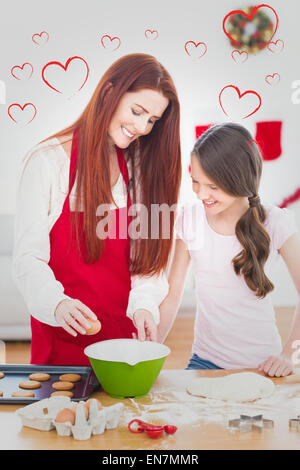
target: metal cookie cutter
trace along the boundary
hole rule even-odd
[[[300,430],[300,415],[298,415],[297,418],[293,419],[289,419],[289,426],[290,428],[295,430],[299,432]]]
[[[229,427],[237,428],[241,432],[257,431],[261,432],[265,429],[273,428],[274,424],[273,420],[265,419],[264,420],[263,415],[250,416],[246,415],[240,415],[240,418],[238,419],[229,420]]]

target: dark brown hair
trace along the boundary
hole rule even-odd
[[[237,197],[248,197],[249,203],[249,208],[237,222],[235,230],[236,235],[243,248],[241,252],[232,260],[234,270],[237,275],[243,275],[248,286],[260,298],[264,297],[275,288],[264,272],[264,266],[269,255],[270,247],[270,238],[264,226],[266,215],[265,210],[260,201],[258,194],[259,185],[262,171],[262,158],[259,150],[251,135],[247,129],[235,123],[226,123],[213,126],[203,133],[196,142],[192,153],[197,157],[204,172],[218,187],[228,194]]]
[[[96,210],[99,205],[113,202],[110,180],[110,156],[107,135],[111,120],[121,99],[126,92],[133,92],[144,89],[156,90],[168,99],[169,103],[161,118],[157,121],[149,134],[141,137],[132,142],[127,149],[127,156],[131,161],[133,169],[133,188],[137,187],[135,167],[139,167],[141,186],[141,202],[147,207],[150,221],[151,213],[151,204],[166,204],[170,207],[177,203],[181,179],[180,118],[180,107],[174,83],[168,72],[154,56],[141,53],[134,53],[122,57],[113,63],[101,78],[90,101],[79,118],[72,125],[48,138],[64,136],[79,130],[79,140],[77,170],[77,187],[82,189],[84,218],[83,225],[86,243],[86,262],[91,263],[97,260],[101,256],[104,241],[98,238],[96,232],[97,219]],[[174,213],[170,214],[170,238],[151,238],[134,240],[130,267],[131,273],[144,275],[157,273],[166,268],[171,250],[174,228]],[[80,198],[76,198],[79,204],[75,210],[79,210]],[[158,227],[161,234],[162,227]]]

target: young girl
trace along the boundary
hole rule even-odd
[[[300,294],[300,241],[291,210],[269,205],[263,206],[259,197],[259,185],[262,169],[261,155],[249,132],[241,126],[233,123],[212,126],[197,141],[191,154],[191,174],[193,189],[199,200],[195,206],[181,208],[176,223],[178,237],[169,276],[169,294],[160,306],[161,320],[158,332],[159,341],[164,340],[176,316],[180,303],[185,278],[190,261],[193,262],[196,285],[197,308],[194,331],[193,355],[186,369],[234,369],[257,368],[270,376],[286,376],[293,371],[292,355],[295,351],[293,342],[300,339],[300,304],[296,309],[292,328],[286,343],[282,349],[280,336],[277,329],[270,294],[274,287],[270,279],[273,267],[280,254],[287,266],[297,289]]]

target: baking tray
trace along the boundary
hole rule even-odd
[[[52,383],[59,381],[59,376],[66,373],[81,374],[81,381],[74,384],[72,401],[86,400],[90,395],[94,391],[101,386],[91,367],[87,366],[58,366],[26,364],[0,364],[0,370],[6,375],[0,381],[0,390],[4,393],[0,399],[0,403],[11,404],[29,404],[50,397],[51,393],[55,391],[52,387]],[[49,380],[41,383],[41,387],[37,389],[32,390],[36,396],[27,398],[23,397],[12,397],[11,394],[16,391],[22,390],[18,384],[24,380],[29,380],[29,375],[36,372],[42,372],[47,373],[51,376]]]

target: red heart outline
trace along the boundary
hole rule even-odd
[[[282,44],[282,48],[280,52],[277,54],[281,53],[284,48],[284,41],[280,39],[276,40],[275,42],[271,41],[269,41],[268,45],[267,43],[267,48],[271,53],[275,54],[276,53],[271,50],[269,46],[272,44],[274,44],[276,46],[278,42],[281,42]]]
[[[108,37],[109,38],[111,42],[116,39],[118,39],[119,43],[119,46],[116,48],[112,50],[117,50],[121,45],[121,41],[119,37],[115,37],[111,38],[111,36],[107,35],[103,35],[101,38],[101,43],[104,49],[106,49],[106,48],[103,43],[103,39],[106,37]]]
[[[225,23],[229,16],[233,15],[234,14],[242,14],[242,15],[247,17],[249,21],[252,21],[253,17],[258,9],[264,7],[271,9],[275,15],[276,19],[276,26],[274,31],[273,34],[268,42],[264,47],[265,47],[270,43],[276,32],[278,28],[279,21],[278,16],[276,12],[273,8],[266,4],[262,4],[255,6],[252,10],[250,16],[246,14],[243,10],[235,10],[228,13],[223,20],[223,30],[227,37],[238,45],[243,46],[242,44],[241,44],[230,36],[230,34],[226,31],[225,27]]]
[[[12,120],[16,123],[18,122],[12,117],[12,115],[10,113],[10,108],[14,106],[17,106],[23,111],[25,107],[29,105],[34,107],[35,113],[33,117],[26,125],[30,123],[35,117],[37,113],[37,111],[35,105],[32,103],[27,103],[22,107],[20,104],[16,103],[12,103],[8,108],[8,114]]]
[[[150,32],[152,36],[153,33],[157,33],[156,37],[153,39],[157,39],[158,37],[158,31],[156,30],[152,30],[148,29],[146,30],[145,31],[145,36],[147,39],[151,39],[147,36],[147,32]]]
[[[31,71],[32,70],[30,75],[28,79],[30,79],[32,75],[34,70],[32,64],[28,63],[25,63],[21,66],[23,67],[17,66],[13,66],[11,70],[11,74],[15,79],[20,80],[21,80],[21,79],[15,76],[13,72],[14,69],[18,68],[22,70],[23,70],[23,69],[25,65],[29,65],[31,67]]]
[[[248,52],[246,51],[240,51],[236,49],[237,50],[233,50],[231,54],[232,58],[234,61],[234,62],[238,64],[238,63],[235,59],[233,54],[236,53],[238,53],[241,57],[241,55],[246,54],[247,56],[247,58],[243,61],[239,63],[243,63],[247,61],[245,60],[248,60]]]
[[[197,43],[197,44],[193,41],[188,41],[186,42],[184,47],[187,54],[191,57],[191,55],[187,50],[187,46],[186,48],[187,44],[188,44],[192,43],[196,48],[201,44],[205,46],[205,50],[203,54],[197,58],[201,58],[206,54],[207,50],[207,46],[206,43],[202,42]]]
[[[275,76],[276,74],[279,78],[279,79],[276,83],[276,84],[280,82],[281,77],[280,76],[280,74],[276,73],[272,74],[274,75],[268,75],[265,77],[265,81],[266,81],[268,85],[272,86],[272,83],[269,83],[268,79],[269,77],[273,79],[275,78]]]
[[[41,45],[34,40],[34,36],[39,36],[41,39],[41,35],[45,33],[46,35],[47,33],[47,38],[46,42],[48,42],[49,38],[49,33],[45,31],[40,32],[42,33],[36,33],[32,35],[32,40],[35,44],[39,45]]]
[[[227,88],[234,88],[237,93],[238,93],[239,99],[240,99],[247,94],[251,93],[252,94],[253,94],[259,98],[259,104],[257,108],[251,113],[241,119],[244,119],[248,117],[249,117],[259,110],[258,109],[261,107],[261,99],[260,95],[256,92],[252,90],[248,90],[245,92],[241,94],[239,88],[233,85],[227,85],[220,91],[219,98],[219,103],[224,113],[228,116],[221,103],[221,95],[223,91]]]
[[[45,79],[44,74],[46,68],[51,65],[57,65],[64,69],[66,72],[70,62],[75,59],[79,59],[83,61],[85,64],[87,68],[87,74],[85,79],[83,83],[79,89],[76,91],[80,91],[86,82],[88,78],[89,74],[89,67],[87,63],[83,58],[78,56],[75,56],[68,59],[65,66],[60,63],[61,62],[53,61],[48,63],[43,67],[42,72],[42,78],[45,83],[52,89],[57,92],[63,94],[63,93],[55,88]]]
[[[284,208],[295,202],[300,199],[300,187],[298,187],[294,192],[294,193],[289,196],[285,198],[279,206],[280,208]]]

